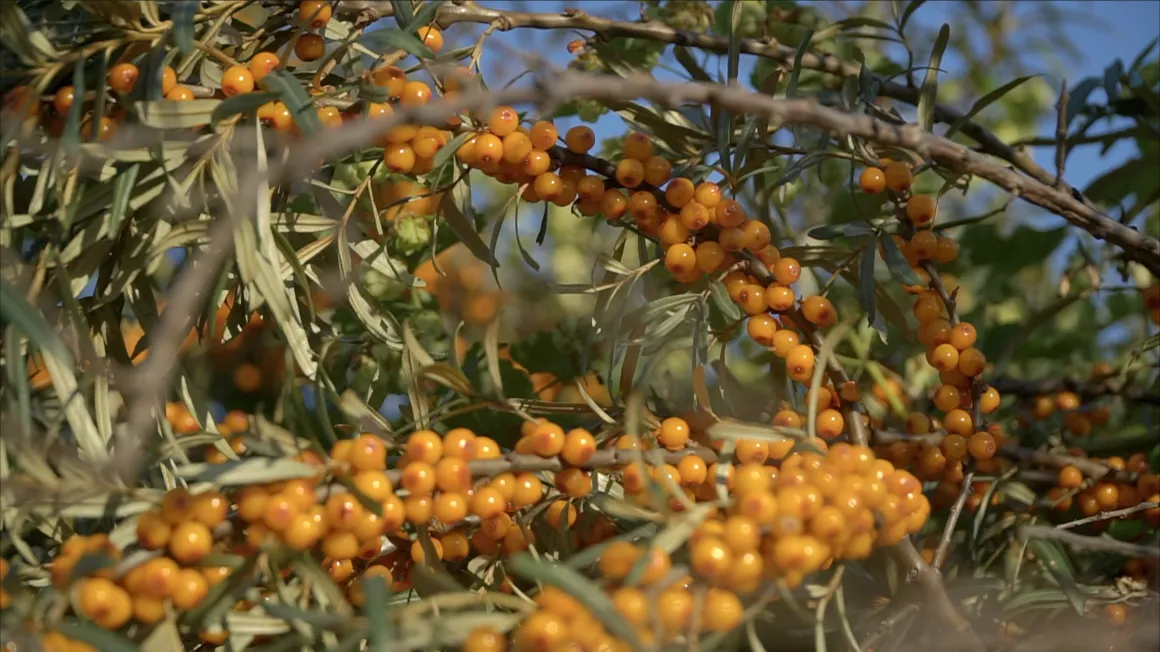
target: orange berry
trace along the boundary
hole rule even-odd
[[[645,182],[655,187],[659,187],[666,183],[670,178],[672,167],[671,163],[666,159],[660,156],[653,155],[644,161],[644,168]]]
[[[723,197],[719,186],[715,183],[707,181],[697,185],[694,191],[694,200],[709,209],[713,209],[721,203]]]
[[[299,4],[299,21],[304,25],[312,29],[319,30],[323,29],[329,21],[332,15],[332,6],[323,0],[305,0]]]
[[[575,153],[583,154],[588,152],[595,144],[595,135],[592,129],[586,126],[581,125],[571,128],[565,135],[565,142],[569,150]]]
[[[444,38],[441,32],[436,26],[430,25],[419,28],[417,35],[428,48],[434,53],[438,53],[442,50],[444,43]]]
[[[564,443],[559,455],[565,463],[575,466],[581,466],[588,462],[596,452],[596,441],[590,432],[581,428],[577,428],[569,431],[564,438]]]
[[[405,456],[408,460],[425,462],[433,466],[444,454],[443,439],[436,433],[430,430],[420,430],[411,434],[408,438],[405,450]]]
[[[260,82],[267,75],[275,70],[280,65],[280,61],[277,55],[271,52],[258,52],[253,55],[248,64],[249,69],[252,77],[255,82]]]
[[[791,285],[799,280],[802,270],[799,262],[795,259],[788,257],[780,259],[775,265],[772,271],[777,282],[783,285]]]
[[[529,135],[532,144],[535,149],[545,151],[556,145],[558,137],[558,131],[553,123],[546,121],[540,121],[533,124],[530,130]]]
[[[436,497],[432,512],[433,517],[438,521],[446,525],[455,525],[468,516],[468,502],[464,494],[455,492],[442,492]]]
[[[125,590],[107,579],[98,577],[83,579],[78,594],[78,610],[100,627],[109,630],[118,629],[127,623],[132,615],[132,599]]]
[[[906,203],[906,216],[915,226],[920,228],[928,226],[934,221],[937,209],[937,204],[935,198],[930,195],[924,195],[918,194],[909,198]]]
[[[913,181],[913,176],[909,165],[905,163],[897,161],[891,161],[884,167],[885,184],[886,188],[896,193],[900,193],[909,189]]]
[[[675,178],[670,181],[666,188],[665,193],[666,200],[675,208],[680,209],[693,200],[695,195],[695,186],[689,179],[683,178]]]
[[[828,327],[836,323],[837,317],[836,311],[828,298],[821,296],[811,296],[803,300],[802,305],[802,315],[810,322],[821,327]]]
[[[232,97],[236,95],[252,92],[254,88],[254,76],[247,67],[239,65],[229,66],[222,74],[221,85],[221,90],[226,97]]]
[[[107,74],[107,80],[110,86],[114,91],[125,94],[131,93],[134,89],[139,73],[137,66],[131,63],[120,63],[113,66]]]
[[[432,99],[432,92],[430,86],[423,82],[419,81],[408,81],[404,86],[400,96],[400,104],[403,106],[421,106],[426,104]]]
[[[777,323],[775,319],[769,315],[764,313],[759,313],[749,317],[746,325],[747,333],[754,341],[763,346],[768,347],[772,346],[777,332]]]
[[[684,448],[690,437],[690,430],[689,425],[685,420],[678,417],[670,417],[663,420],[657,432],[657,439],[660,444],[667,449],[672,450],[676,450]]]
[[[615,179],[622,185],[627,188],[635,188],[643,183],[644,179],[644,168],[642,162],[638,160],[630,158],[626,158],[618,162],[615,171]]]
[[[696,255],[694,249],[690,246],[684,243],[680,243],[669,247],[665,254],[665,266],[674,274],[680,274],[687,273],[696,268]]]
[[[868,194],[877,194],[882,192],[886,187],[886,176],[882,169],[875,167],[864,168],[859,177],[859,188],[864,192]]]
[[[629,133],[625,138],[624,143],[624,155],[628,158],[637,160],[643,163],[651,157],[653,148],[651,139],[648,135],[638,132]]]
[[[213,537],[211,531],[205,524],[195,521],[187,521],[175,526],[167,545],[170,556],[177,561],[184,564],[194,564],[200,561],[211,552]]]

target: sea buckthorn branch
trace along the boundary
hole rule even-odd
[[[1135,505],[1117,510],[1107,511],[1102,511],[1094,515],[1071,521],[1057,525],[1055,529],[1069,529],[1096,522],[1107,520],[1115,519],[1156,508],[1160,507],[1160,503],[1148,501],[1143,501]]]
[[[1064,454],[1045,452],[1019,446],[1013,443],[1006,443],[998,448],[997,455],[1045,467],[1061,469],[1072,465],[1080,470],[1084,475],[1096,480],[1105,479],[1126,482],[1134,482],[1139,478],[1137,473],[1120,469],[1115,469],[1090,459]],[[948,434],[944,431],[938,431],[921,435],[916,435],[873,429],[872,443],[876,445],[884,445],[900,441],[925,443],[937,447]]]
[[[936,548],[934,556],[931,562],[932,567],[940,570],[949,551],[955,528],[965,506],[968,498],[973,493],[971,489],[975,474],[973,470],[965,473],[959,494],[949,512],[945,526]]]
[[[1100,536],[1086,536],[1055,527],[1034,525],[1025,525],[1018,529],[1019,538],[1023,540],[1034,539],[1043,539],[1056,541],[1078,550],[1086,550],[1112,553],[1130,557],[1160,559],[1160,547],[1154,543],[1142,545],[1134,544]]]
[[[892,125],[866,115],[856,115],[825,107],[812,100],[781,100],[736,88],[704,83],[665,83],[645,75],[626,77],[562,73],[550,79],[540,77],[532,88],[512,88],[489,92],[477,89],[419,107],[405,107],[385,119],[367,120],[328,132],[325,139],[313,139],[296,148],[289,165],[273,167],[271,177],[306,170],[319,161],[344,154],[404,122],[439,125],[463,110],[489,108],[503,104],[536,103],[547,108],[575,98],[615,101],[644,98],[668,107],[689,103],[715,105],[741,115],[766,115],[782,124],[805,125],[874,142],[915,150],[952,170],[981,177],[1062,218],[1097,237],[1122,247],[1125,256],[1140,263],[1160,277],[1160,242],[1095,211],[1063,191],[1010,170],[954,142],[910,126]]]
[[[509,11],[482,7],[474,2],[444,3],[435,15],[435,22],[443,26],[459,23],[499,24],[502,31],[521,28],[548,30],[576,30],[592,32],[602,38],[629,37],[685,46],[718,53],[729,53],[731,39],[678,30],[658,21],[640,22],[622,21],[593,16],[579,9],[566,9],[558,14]],[[1008,162],[1040,183],[1051,186],[1056,186],[1056,175],[1037,164],[1032,156],[1021,149],[1006,143],[993,133],[973,120],[966,120],[958,130],[976,142],[980,151]],[[831,54],[806,52],[800,57],[801,68],[839,76],[858,78],[862,73],[862,65],[845,61]],[[739,39],[740,52],[774,60],[786,65],[794,64],[797,51],[772,39]],[[356,18],[358,23],[370,22],[393,15],[391,3],[361,0],[339,0],[335,13]],[[921,89],[885,80],[879,80],[878,95],[917,106]],[[937,123],[954,124],[963,119],[964,114],[956,109],[941,104],[935,106],[934,119]],[[1067,184],[1060,182],[1058,189],[1070,196],[1077,193]]]
[[[1106,396],[1117,396],[1130,401],[1160,406],[1160,394],[1150,393],[1144,390],[1131,390],[1123,383],[1118,383],[1113,377],[1098,381],[1083,381],[1066,379],[1021,380],[1003,377],[992,380],[992,386],[1002,393],[1022,397],[1033,397],[1065,391],[1075,392],[1083,399],[1090,399]]]

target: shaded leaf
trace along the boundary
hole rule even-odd
[[[1093,91],[1101,85],[1101,80],[1095,77],[1087,77],[1082,80],[1075,86],[1070,91],[1065,117],[1065,121],[1069,126],[1072,121],[1087,105],[1088,98]]]
[[[900,284],[907,285],[922,285],[922,279],[916,274],[890,236],[879,239],[882,249],[883,257],[891,273]]]
[[[398,49],[421,58],[428,59],[434,58],[435,54],[414,35],[399,29],[381,29],[364,35],[359,41],[364,46],[381,51],[385,49]]]
[[[321,130],[322,125],[309,94],[298,79],[285,70],[276,70],[266,75],[262,80],[263,86],[276,93],[286,105],[303,135],[308,137]]]
[[[982,96],[972,104],[971,108],[952,124],[948,128],[944,137],[951,138],[964,125],[985,108],[1027,81],[1043,75],[1035,74],[1016,78]]]
[[[934,123],[935,108],[937,100],[937,78],[941,61],[950,37],[950,27],[945,22],[941,27],[932,50],[929,62],[923,82],[920,88],[917,110],[918,125],[924,131],[930,131]]]

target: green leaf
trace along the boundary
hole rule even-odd
[[[177,102],[166,100],[143,101],[135,103],[138,118],[143,125],[158,129],[186,129],[208,124],[213,119],[214,111],[222,101],[215,99],[196,99],[187,101]]]
[[[80,126],[83,102],[74,101],[70,107],[62,136],[62,146],[70,155],[76,152],[77,147],[81,141],[81,130]],[[74,64],[72,85],[77,98],[83,96],[85,88],[84,61],[79,61]],[[94,127],[100,122],[99,116],[92,117],[94,128],[91,129],[90,139],[95,140],[98,136],[100,130]],[[103,87],[103,82],[97,84]]]
[[[688,49],[683,46],[675,46],[674,53],[677,60],[686,70],[695,81],[704,82],[713,82],[712,78],[699,64]]]
[[[119,233],[121,224],[125,218],[131,194],[134,188],[139,172],[140,164],[132,164],[118,174],[114,183],[113,198],[109,214],[109,234]]]
[[[397,23],[401,29],[406,29],[412,25],[414,17],[410,0],[389,0]]]
[[[17,2],[0,3],[0,37],[5,47],[17,55],[27,67],[38,67],[50,60],[57,60],[61,56],[43,33],[35,28]]]
[[[1075,580],[1075,571],[1065,551],[1058,543],[1041,539],[1028,539],[1028,547],[1044,565],[1052,576],[1058,583],[1071,605],[1078,615],[1082,616],[1085,612],[1084,606],[1086,601]]]
[[[786,98],[794,98],[797,94],[797,87],[802,67],[802,60],[809,46],[814,34],[813,30],[807,30],[796,50],[794,55],[793,64],[786,92]]]
[[[303,135],[309,137],[322,129],[322,125],[309,95],[300,81],[288,72],[283,70],[276,70],[263,78],[262,82],[265,87],[277,93],[290,111]]]
[[[927,0],[911,0],[902,12],[899,18],[897,30],[899,34],[903,33],[908,22],[914,12],[924,4]]]
[[[1016,78],[993,90],[974,102],[969,110],[953,123],[947,130],[944,138],[950,138],[977,114],[1012,90],[1026,82],[1043,75],[1035,74]]]
[[[187,2],[182,2],[172,5],[173,38],[179,52],[183,56],[187,55],[193,50],[193,43],[194,21],[196,13],[199,7],[199,3]]]
[[[731,300],[726,289],[722,283],[717,279],[713,279],[709,281],[710,296],[714,304],[721,313],[731,322],[736,322],[741,320],[743,316],[739,307]]]
[[[411,32],[415,32],[422,27],[431,24],[436,14],[443,4],[443,0],[428,0],[421,5],[419,10],[410,21],[408,27]],[[406,2],[402,4],[410,4]]]
[[[917,109],[918,125],[924,131],[931,131],[934,123],[935,108],[937,101],[937,78],[941,61],[950,37],[950,28],[948,24],[944,23],[941,28],[935,42],[923,82],[920,88],[918,105]]]
[[[365,597],[366,613],[379,615],[370,619],[369,649],[375,652],[386,652],[390,647],[391,636],[390,619],[386,617],[386,607],[390,594],[389,589],[382,576],[365,576],[359,579]]]
[[[862,222],[850,222],[842,224],[832,224],[824,225],[811,229],[807,234],[809,238],[826,241],[835,239],[845,236],[862,236],[873,232],[873,228]]]
[[[876,262],[875,240],[867,243],[862,253],[862,258],[859,265],[859,272],[858,295],[860,303],[865,311],[868,323],[873,325],[876,317],[875,291],[876,287],[874,277]]]
[[[922,285],[922,279],[916,274],[894,242],[891,237],[884,237],[879,240],[883,250],[883,257],[891,273],[900,284],[907,285]]]
[[[55,629],[70,638],[86,643],[104,652],[138,652],[138,646],[118,633],[101,628],[89,622],[70,620],[57,623]]]
[[[378,50],[393,49],[402,50],[417,57],[430,60],[436,56],[427,46],[414,35],[398,29],[380,29],[363,36],[359,42],[366,47]]]
[[[559,588],[576,599],[585,607],[605,626],[609,633],[628,643],[632,649],[643,649],[634,629],[623,617],[616,608],[606,592],[587,578],[571,568],[559,563],[539,560],[526,553],[521,553],[509,560],[507,566],[515,574]]]
[[[223,100],[213,109],[210,118],[213,123],[217,123],[237,114],[248,113],[257,109],[263,105],[279,98],[279,94],[275,92],[260,91],[238,95]]]
[[[1072,121],[1087,105],[1088,98],[1093,91],[1100,86],[1101,80],[1095,77],[1088,77],[1081,80],[1070,92],[1065,117],[1065,123],[1069,125]]]
[[[455,203],[451,193],[446,193],[442,201],[441,212],[446,223],[459,240],[480,260],[497,269],[501,265],[488,246],[479,235],[473,222],[464,215]]]
[[[71,367],[75,365],[70,352],[57,334],[57,329],[46,320],[41,312],[28,303],[24,296],[11,285],[6,278],[0,276],[0,320],[21,330],[36,347],[55,357],[62,363]]]
[[[1112,64],[1105,68],[1103,81],[1103,85],[1110,103],[1119,96],[1119,88],[1120,80],[1124,73],[1124,65],[1121,59],[1117,58]]]

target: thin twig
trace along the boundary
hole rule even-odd
[[[940,570],[947,556],[955,528],[968,498],[972,491],[972,484],[974,477],[974,471],[965,474],[959,495],[951,509],[942,535],[931,563],[932,567]]]
[[[1025,540],[1034,538],[1057,541],[1074,549],[1113,553],[1135,558],[1144,557],[1160,559],[1160,546],[1134,544],[1100,536],[1086,536],[1048,526],[1028,525],[1019,528],[1018,532],[1020,539]]]
[[[1061,530],[1074,528],[1091,523],[1107,520],[1125,517],[1140,512],[1160,507],[1160,503],[1144,501],[1133,506],[1116,510],[1098,513],[1091,516],[1068,522],[1057,525],[1056,528]]]

